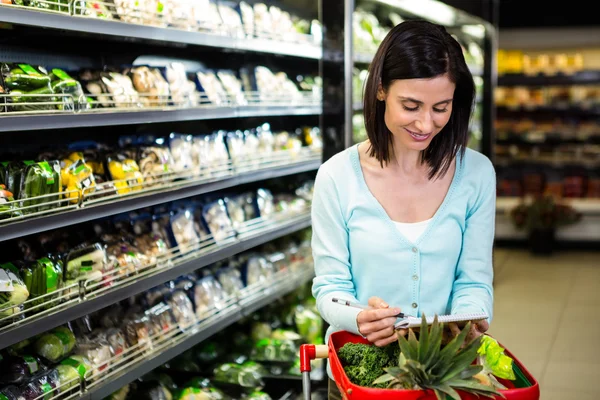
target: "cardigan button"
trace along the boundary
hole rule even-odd
[[[415,281],[418,281],[419,278],[418,275],[414,274],[416,275],[413,275],[412,279]]]
[[[412,250],[414,253],[417,253],[418,251],[417,247],[413,247]]]
[[[412,307],[416,309],[418,306],[418,304],[416,303],[412,303]]]

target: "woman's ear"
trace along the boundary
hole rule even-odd
[[[378,84],[377,95],[377,100],[380,101],[385,101],[385,92],[383,88],[381,83]]]

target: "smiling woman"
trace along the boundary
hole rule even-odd
[[[371,65],[364,95],[364,113],[368,140],[339,153],[322,165],[317,175],[312,206],[313,236],[312,246],[316,273],[313,290],[320,313],[330,325],[327,336],[340,329],[361,335],[377,346],[384,346],[398,339],[394,326],[399,311],[415,316],[473,313],[484,313],[490,318],[475,322],[471,336],[479,335],[488,330],[493,308],[492,269],[492,248],[494,235],[496,182],[494,169],[488,158],[467,148],[468,126],[475,96],[473,79],[465,62],[460,46],[443,27],[422,21],[406,21],[392,29],[379,48]],[[332,298],[338,298],[369,306],[362,309],[339,306]],[[331,399],[339,396],[332,384]]]

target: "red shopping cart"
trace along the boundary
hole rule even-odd
[[[329,358],[333,378],[344,399],[349,400],[369,400],[373,399],[384,400],[437,400],[433,391],[413,390],[396,390],[367,388],[355,385],[349,380],[337,355],[337,350],[347,343],[363,343],[368,344],[367,340],[351,333],[342,331],[333,333],[330,337],[329,345],[301,345],[300,352],[301,370],[303,377],[304,400],[311,400],[310,361],[316,359]],[[514,360],[514,367],[517,381],[498,380],[509,389],[501,391],[506,400],[539,400],[540,394],[538,382],[514,356],[509,350],[505,348],[505,353]],[[463,400],[477,400],[477,396],[459,391]],[[501,396],[496,398],[500,400]]]

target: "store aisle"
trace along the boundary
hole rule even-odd
[[[564,252],[545,258],[534,257],[525,251],[498,249],[495,255],[495,316],[489,332],[505,345],[521,360],[540,383],[542,395],[540,400],[600,400],[600,388],[597,381],[600,368],[600,253],[586,252]]]

